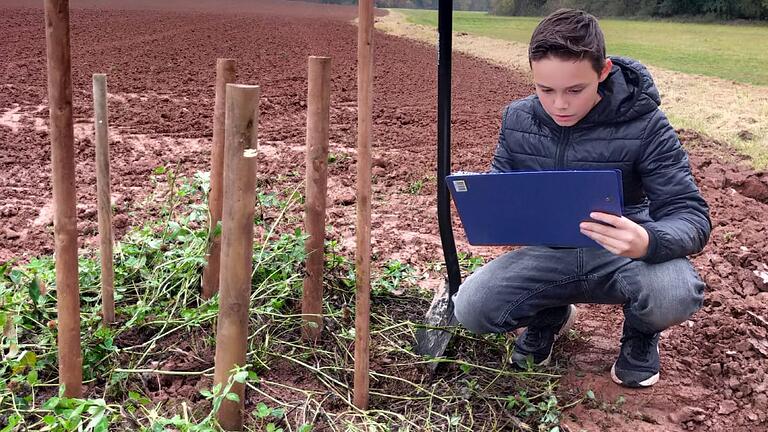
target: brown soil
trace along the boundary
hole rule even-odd
[[[356,134],[356,28],[348,22],[356,16],[353,8],[261,1],[197,2],[192,8],[181,0],[128,2],[84,0],[72,2],[72,43],[79,219],[82,247],[96,242],[94,152],[92,144],[90,74],[108,72],[113,188],[118,236],[153,214],[153,169],[162,164],[186,175],[208,167],[216,57],[236,58],[240,82],[262,85],[259,183],[274,190],[296,187],[303,176],[306,63],[308,55],[330,55],[333,59],[333,78],[330,149],[336,160],[330,164],[329,237],[340,239],[348,254],[354,245],[354,191]],[[598,402],[578,405],[564,414],[571,430],[765,430],[768,420],[768,343],[768,265],[764,215],[768,207],[768,174],[751,172],[721,144],[689,131],[681,131],[681,138],[690,151],[696,179],[711,207],[715,228],[706,250],[692,259],[708,284],[707,305],[688,322],[666,331],[662,339],[662,381],[644,392],[613,385],[607,373],[617,352],[621,318],[618,307],[588,306],[578,322],[580,336],[558,351],[570,370],[563,380],[564,391],[593,390]],[[435,47],[376,33],[376,70],[374,114],[374,147],[373,252],[378,263],[395,257],[423,269],[442,258],[435,215]],[[1,58],[0,78],[0,261],[52,253],[50,155],[47,125],[44,25],[39,2],[8,0],[0,6]],[[485,170],[495,145],[502,106],[532,90],[523,77],[471,57],[454,56],[453,155],[456,170]],[[167,397],[196,397],[194,379],[169,380]],[[164,367],[202,367],[200,360],[173,357]],[[279,383],[297,372],[277,369],[267,379]],[[456,220],[458,248],[469,251]],[[490,257],[495,250],[472,248],[473,253]],[[440,284],[437,273],[427,285]]]

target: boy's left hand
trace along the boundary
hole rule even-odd
[[[608,225],[592,222],[582,222],[580,225],[580,232],[595,241],[609,251],[617,255],[635,259],[643,257],[647,254],[649,243],[649,236],[647,231],[641,226],[626,217],[613,215],[599,212],[592,212],[590,218]]]

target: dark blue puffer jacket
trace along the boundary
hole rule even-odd
[[[491,171],[601,169],[621,169],[623,177],[625,215],[648,230],[650,241],[648,252],[642,259],[648,262],[662,262],[696,253],[702,250],[708,240],[711,228],[707,205],[693,180],[687,155],[663,112],[659,110],[660,96],[647,69],[640,63],[628,58],[612,57],[614,66],[608,77],[598,88],[603,99],[576,125],[569,127],[558,126],[544,110],[536,95],[513,102],[505,108],[499,140],[492,163]]]

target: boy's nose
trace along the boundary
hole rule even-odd
[[[568,105],[564,97],[556,96],[554,102],[554,107],[558,109],[564,109],[568,107]]]

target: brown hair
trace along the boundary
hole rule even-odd
[[[552,56],[564,60],[588,60],[599,75],[605,64],[606,53],[604,36],[594,16],[581,10],[573,9],[559,9],[543,19],[535,29],[532,35],[529,47],[529,63]]]

